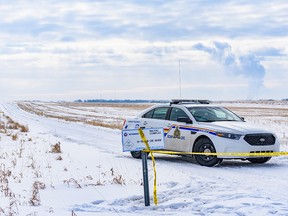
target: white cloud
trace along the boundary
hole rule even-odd
[[[23,1],[2,1],[0,7],[0,79],[0,96],[4,98],[28,98],[39,97],[55,99],[73,99],[73,92],[77,98],[98,97],[98,92],[102,92],[102,96],[124,98],[144,98],[167,99],[178,94],[177,86],[178,62],[180,58],[183,72],[183,89],[188,97],[195,94],[217,99],[221,94],[224,98],[246,99],[238,88],[247,89],[247,84],[243,78],[228,77],[221,67],[215,63],[204,54],[191,49],[196,43],[208,44],[212,41],[219,41],[231,44],[236,55],[242,56],[251,53],[259,58],[267,73],[262,90],[259,91],[259,98],[265,98],[266,87],[273,88],[276,93],[278,87],[282,85],[278,98],[285,97],[282,86],[287,80],[276,78],[286,74],[288,62],[288,26],[286,21],[288,8],[286,1],[273,1],[268,3],[264,1],[244,1],[238,2],[222,1],[140,1],[35,1],[21,0]],[[231,92],[223,94],[223,90],[228,88]],[[13,90],[8,86],[13,86]]]

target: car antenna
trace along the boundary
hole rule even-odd
[[[182,94],[181,90],[182,92],[181,85],[181,76],[180,63],[180,58],[179,61],[179,69],[178,67],[179,75],[179,86],[180,96],[180,100],[182,97],[181,92]]]

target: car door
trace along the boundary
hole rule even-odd
[[[190,151],[192,150],[191,137],[191,131],[189,128],[189,124],[188,124],[184,122],[179,122],[180,118],[184,119],[190,119],[188,115],[183,109],[176,107],[172,107],[167,120],[165,121],[164,128],[165,128],[167,132],[165,142],[166,140],[166,146],[165,144],[166,149],[170,150],[181,151]]]

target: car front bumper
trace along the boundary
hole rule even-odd
[[[243,136],[238,140],[229,139],[225,138],[217,137],[214,136],[213,139],[211,139],[214,144],[217,153],[221,154],[220,155],[216,157],[221,158],[237,158],[242,159],[254,157],[260,157],[258,156],[247,156],[247,153],[260,153],[279,152],[280,150],[280,144],[277,138],[276,137],[275,144],[271,145],[252,145],[248,143],[244,140],[244,136]],[[229,156],[223,155],[220,153],[229,153]],[[239,155],[239,153],[243,153],[243,155]],[[235,153],[235,156],[233,156],[233,153]]]

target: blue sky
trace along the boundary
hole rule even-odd
[[[213,100],[261,99],[279,99],[288,98],[288,2],[283,0],[271,1],[260,0],[250,1],[177,0],[173,1],[165,0],[144,1],[136,0],[93,1],[57,0],[46,1],[26,0],[1,0],[0,8],[0,98],[7,100],[41,99],[46,100],[66,100],[100,98],[119,99],[170,99],[179,97],[179,60],[181,73],[182,98],[201,98]]]

